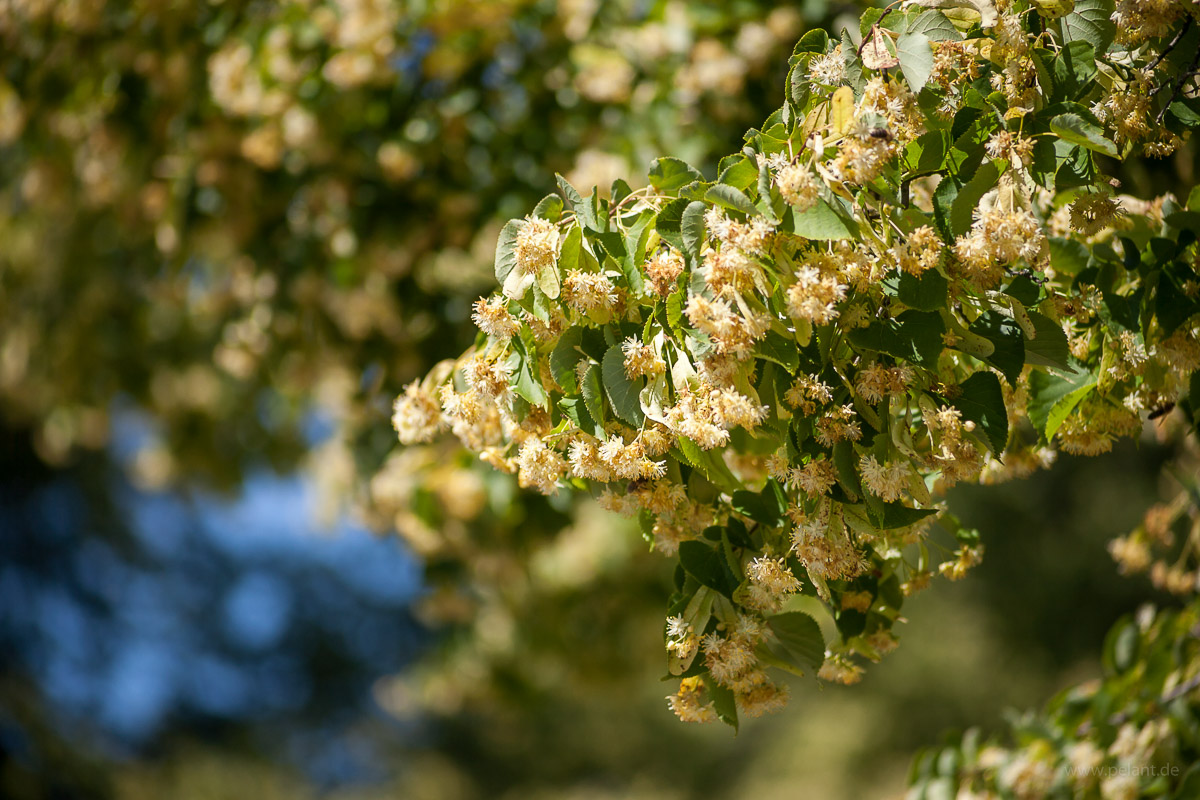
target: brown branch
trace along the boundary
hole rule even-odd
[[[857,55],[861,56],[864,47],[868,40],[873,37],[876,30],[884,20],[898,4],[904,0],[893,0],[883,11],[879,18],[874,22],[869,30],[867,35],[863,36],[862,41],[856,50]]]
[[[1146,69],[1147,73],[1152,72],[1163,60],[1179,43],[1183,37],[1189,31],[1193,21],[1192,17],[1188,16],[1183,26],[1173,39],[1167,45],[1163,50]]]
[[[1200,674],[1151,702],[1157,709],[1200,687]],[[1107,724],[1114,727],[1122,725],[1133,716],[1133,712],[1128,711],[1112,715],[1106,720]],[[1093,727],[1093,723],[1089,721],[1080,725],[1077,731],[1077,736],[1085,736]]]
[[[1156,122],[1161,123],[1168,109],[1179,94],[1187,80],[1197,75],[1197,65],[1200,64],[1200,48],[1198,48],[1186,70],[1180,75],[1173,88],[1170,96],[1157,116]]]
[[[1197,675],[1185,683],[1179,686],[1161,698],[1160,704],[1166,704],[1188,693],[1194,689],[1200,687],[1200,675]]]

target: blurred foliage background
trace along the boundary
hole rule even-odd
[[[788,53],[803,30],[856,20],[861,4],[826,2],[355,0],[7,0],[0,4],[0,641],[0,673],[0,794],[6,797],[765,797],[896,796],[913,751],[953,727],[998,725],[1005,707],[1035,707],[1056,688],[1093,674],[1104,629],[1152,595],[1145,581],[1118,579],[1103,544],[1138,523],[1168,450],[1149,438],[1106,459],[1065,462],[1023,484],[958,491],[951,506],[982,531],[989,556],[971,580],[917,596],[902,648],[852,690],[797,682],[790,712],[730,733],[682,726],[665,710],[660,616],[669,578],[633,529],[581,499],[531,497],[445,444],[399,451],[386,418],[400,386],[471,343],[470,303],[493,286],[491,249],[500,226],[553,189],[556,170],[581,188],[640,178],[652,157],[671,153],[709,173],[777,105]],[[1195,180],[1194,147],[1154,173],[1132,164],[1125,178],[1133,190]]]

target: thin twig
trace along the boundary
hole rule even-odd
[[[1179,77],[1174,86],[1171,95],[1166,102],[1157,116],[1156,122],[1161,123],[1168,109],[1179,94],[1187,80],[1197,75],[1197,65],[1200,64],[1200,48],[1198,48],[1188,67]]]
[[[1189,31],[1193,21],[1192,17],[1188,16],[1182,28],[1150,65],[1146,69],[1147,73],[1153,71],[1163,60],[1179,43],[1183,37]]]
[[[1187,682],[1177,687],[1157,700],[1154,705],[1161,707],[1197,688],[1200,687],[1200,675],[1197,675]],[[1109,717],[1108,724],[1114,727],[1121,725],[1128,721],[1132,715],[1132,712],[1122,712]]]
[[[882,22],[891,12],[891,11],[904,0],[895,0],[885,8],[879,18],[875,20],[868,32],[868,35],[864,36],[856,51],[860,57],[867,42],[872,38]]]
[[[1186,694],[1200,686],[1200,675],[1197,675],[1185,683],[1177,687],[1166,695],[1161,700],[1161,704],[1166,704]]]
[[[1159,708],[1187,694],[1200,686],[1200,675],[1198,675],[1184,683],[1152,702],[1155,707]],[[1122,725],[1132,717],[1133,712],[1121,712],[1110,716],[1106,721],[1107,725],[1115,727]],[[1078,736],[1086,735],[1094,726],[1090,720],[1079,726],[1077,732]]]

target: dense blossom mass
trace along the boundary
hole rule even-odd
[[[821,679],[851,684],[898,642],[892,631],[905,599],[937,574],[959,580],[983,558],[979,537],[947,514],[939,496],[956,482],[999,482],[1051,464],[1057,452],[1095,455],[1175,404],[1194,414],[1188,398],[1200,360],[1200,282],[1196,270],[1200,196],[1141,201],[1117,193],[1096,157],[1164,156],[1186,137],[1196,73],[1179,43],[1200,17],[1196,4],[1169,1],[1152,17],[1134,3],[919,0],[866,13],[861,42],[810,31],[792,53],[785,105],[747,136],[744,150],[721,161],[716,182],[673,157],[656,160],[644,190],[616,182],[607,198],[583,196],[566,181],[528,217],[508,224],[497,245],[496,272],[504,291],[475,305],[480,333],[472,350],[413,385],[397,400],[395,424],[403,442],[424,441],[442,426],[522,485],[550,495],[568,488],[592,491],[606,508],[637,518],[652,547],[679,560],[665,631],[669,672],[681,679],[669,705],[683,721],[736,720],[782,707],[788,692],[767,669],[814,673]],[[1196,566],[1186,560],[1173,568],[1157,567],[1159,585],[1180,593],[1195,590]],[[1149,568],[1148,550],[1138,539],[1114,543],[1114,554],[1130,570]]]

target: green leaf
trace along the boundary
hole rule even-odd
[[[981,27],[988,28],[996,26],[998,18],[998,12],[994,0],[916,0],[916,4],[926,8],[966,9],[972,12],[971,19],[973,20],[975,12],[980,16],[979,23]]]
[[[989,161],[980,166],[971,179],[960,188],[952,203],[949,221],[952,234],[956,238],[965,234],[970,230],[974,212],[983,196],[995,186],[999,179],[999,173],[993,162]]]
[[[1084,41],[1092,45],[1097,56],[1105,54],[1115,38],[1116,27],[1111,18],[1115,8],[1114,0],[1076,0],[1074,10],[1061,19],[1061,26],[1065,43]]]
[[[655,160],[652,164],[648,174],[649,183],[661,193],[669,195],[690,183],[703,180],[703,175],[696,169],[680,159],[671,157],[663,157]]]
[[[1003,289],[1003,293],[1018,300],[1024,307],[1031,307],[1037,305],[1041,298],[1042,291],[1040,286],[1028,275],[1018,275]]]
[[[1052,62],[1056,86],[1061,88],[1061,92],[1065,99],[1083,96],[1088,83],[1095,78],[1097,73],[1095,51],[1091,44],[1085,41],[1075,41],[1067,44]]]
[[[993,120],[987,116],[976,117],[980,110],[967,107],[958,112],[952,125],[951,135],[953,140],[946,161],[947,167],[956,180],[965,182],[973,176],[986,155],[986,143],[995,128]],[[980,103],[986,102],[981,98]],[[974,115],[967,112],[973,111]]]
[[[772,195],[772,180],[769,170],[764,168],[758,173],[756,189],[758,198],[756,206],[763,214],[769,218],[772,224],[778,225],[780,221],[780,214],[787,204],[778,193]]]
[[[693,260],[698,260],[705,235],[704,215],[707,209],[705,203],[698,201],[691,201],[683,210],[681,221],[681,238],[683,246],[683,251],[691,255]]]
[[[910,32],[900,35],[896,41],[896,50],[902,72],[913,93],[919,93],[927,82],[933,70],[934,60],[929,38],[922,32]]]
[[[944,346],[942,336],[945,332],[945,325],[939,313],[910,310],[893,319],[875,320],[867,327],[855,329],[848,334],[849,342],[856,347],[886,353],[916,364],[933,366]]]
[[[569,393],[576,393],[579,389],[575,371],[577,364],[585,356],[580,349],[583,336],[583,329],[578,326],[573,326],[563,333],[549,357],[551,372],[560,386]]]
[[[516,379],[512,387],[517,395],[524,399],[532,405],[545,408],[548,404],[548,396],[540,381],[532,373],[531,366],[526,359],[522,358],[515,374]]]
[[[1195,280],[1195,274],[1188,268],[1179,264],[1172,263],[1164,266],[1160,274],[1157,290],[1155,294],[1155,313],[1165,336],[1171,334],[1200,310],[1200,303],[1188,296],[1183,287],[1188,280]]]
[[[908,34],[922,34],[932,41],[942,41],[949,40],[958,41],[963,38],[962,34],[942,12],[931,9],[919,14],[908,27]]]
[[[592,435],[598,435],[603,432],[597,430],[598,426],[591,416],[587,409],[586,401],[581,397],[564,397],[558,403],[565,416],[569,419],[581,430]]]
[[[838,631],[844,639],[850,639],[860,635],[865,631],[866,615],[854,609],[842,609],[835,614],[836,623]]]
[[[681,328],[684,315],[684,292],[677,290],[670,293],[666,301],[666,307],[668,323],[672,329],[677,330]]]
[[[635,297],[640,296],[644,290],[644,277],[641,266],[645,260],[646,250],[651,231],[650,223],[654,220],[653,212],[646,211],[638,219],[626,229],[624,245],[625,255],[620,261],[621,270],[625,276],[627,285]]]
[[[811,616],[802,612],[788,612],[768,617],[766,624],[790,657],[799,665],[812,671],[818,670],[824,662],[825,654],[825,642],[819,626]]]
[[[588,236],[593,245],[599,244],[602,250],[616,262],[622,261],[627,255],[626,237],[619,231],[611,231],[607,232],[594,232]],[[599,254],[603,260],[603,255]]]
[[[787,90],[787,98],[794,108],[802,109],[807,107],[811,91],[811,84],[808,78],[807,57],[803,62],[792,66],[789,70],[786,84]]]
[[[582,253],[582,228],[576,225],[571,227],[564,239],[560,249],[558,267],[562,274],[566,274],[572,270],[578,269]]]
[[[729,574],[722,554],[712,547],[698,540],[680,542],[678,554],[680,562],[687,573],[693,576],[703,585],[716,590],[724,595],[731,596],[733,579]]]
[[[945,130],[935,130],[923,134],[908,144],[904,154],[904,165],[909,177],[941,171],[949,142]]]
[[[1050,414],[1055,405],[1092,378],[1087,372],[1073,372],[1063,375],[1058,375],[1034,369],[1029,376],[1029,399],[1027,405],[1026,415],[1039,433],[1045,434]]]
[[[1180,231],[1200,231],[1200,212],[1194,211],[1177,211],[1164,217],[1164,222],[1171,227]],[[1200,118],[1198,118],[1196,127],[1200,127]]]
[[[589,327],[585,325],[582,329],[582,341],[580,347],[586,356],[599,364],[602,360],[609,346],[605,336],[606,329]]]
[[[1195,798],[1200,797],[1200,763],[1195,764],[1185,772],[1172,796],[1172,800],[1195,800]]]
[[[778,364],[783,367],[791,374],[795,374],[799,364],[799,351],[795,340],[784,336],[773,330],[769,330],[765,338],[758,343],[755,350],[755,355]]]
[[[864,10],[859,22],[859,31],[860,37],[865,38],[871,29],[878,21],[883,13],[883,8],[872,7]]]
[[[1114,291],[1107,291],[1103,292],[1104,305],[1100,308],[1100,316],[1107,324],[1119,326],[1132,331],[1138,329],[1139,325],[1138,320],[1141,295],[1146,287],[1142,286],[1135,290],[1133,294],[1126,296],[1121,295]],[[1155,301],[1163,300],[1164,294],[1169,295],[1170,291],[1160,280],[1159,290]]]
[[[841,36],[841,50],[846,69],[847,80],[857,96],[861,95],[865,88],[866,80],[863,74],[863,65],[857,51],[857,47],[851,38],[848,29],[843,28]]]
[[[705,686],[712,701],[714,710],[721,721],[738,731],[739,725],[735,694],[729,689],[718,684],[710,675],[705,680]]]
[[[934,311],[945,307],[948,294],[948,281],[935,269],[928,269],[919,278],[903,272],[898,278],[898,299],[907,306],[923,311]]]
[[[896,575],[889,570],[885,572],[886,577],[880,580],[879,585],[879,596],[890,608],[898,610],[902,607],[905,599],[900,582]]]
[[[940,234],[946,238],[955,238],[951,225],[951,217],[953,209],[953,204],[957,197],[959,190],[958,183],[949,177],[942,177],[933,193],[932,202],[935,223]]]
[[[732,492],[741,488],[741,484],[728,468],[718,450],[706,451],[693,441],[685,437],[678,437],[676,445],[672,450],[680,461],[686,462],[701,472],[712,484],[725,491]]]
[[[1120,155],[1115,145],[1111,140],[1104,136],[1103,128],[1077,114],[1071,113],[1065,113],[1054,117],[1050,123],[1051,130],[1065,141],[1096,151],[1116,159]]]
[[[1137,624],[1133,619],[1125,617],[1110,629],[1105,639],[1102,660],[1108,671],[1118,674],[1125,673],[1133,667],[1136,661],[1141,639]]]
[[[708,189],[705,196],[706,200],[717,205],[749,215],[757,214],[756,208],[747,196],[741,191],[731,186],[724,184],[715,184]]]
[[[1059,18],[1071,12],[1074,6],[1074,0],[1031,0],[1033,6],[1041,16],[1047,20],[1051,20]]]
[[[601,426],[604,422],[603,390],[600,375],[600,368],[594,364],[586,370],[580,389],[588,412],[594,422]]]
[[[580,194],[562,175],[555,174],[560,190],[566,199],[566,202],[570,205],[581,225],[588,228],[599,231],[604,229],[598,223],[594,213],[592,204],[584,200]]]
[[[718,179],[719,183],[733,186],[740,190],[745,190],[757,181],[759,171],[755,162],[745,155],[740,153],[730,159],[721,159],[724,166],[720,171]]]
[[[833,461],[841,484],[856,494],[861,494],[862,490],[857,468],[857,457],[852,444],[848,441],[840,441],[833,446]]]
[[[1058,164],[1056,152],[1056,145],[1061,143],[1060,140],[1045,137],[1041,137],[1034,141],[1031,156],[1030,175],[1037,184],[1048,189],[1054,189],[1054,179]]]
[[[708,335],[695,329],[683,327],[684,340],[684,344],[688,351],[697,359],[703,359],[712,349],[712,341]]]
[[[978,124],[983,116],[983,112],[978,108],[974,108],[969,106],[961,109],[956,113],[953,119],[950,132],[951,139],[956,141],[967,134],[973,127],[978,127]]]
[[[544,322],[550,320],[544,296],[535,293],[531,295],[527,294],[517,299],[518,306],[534,317]],[[527,336],[527,329],[522,329],[519,335],[523,344],[528,341],[529,345],[525,352],[536,350],[535,342]],[[510,273],[509,280],[513,280],[515,273]]]
[[[682,235],[682,222],[683,214],[690,202],[684,198],[678,198],[669,202],[661,209],[656,218],[655,227],[660,237],[681,252],[687,252]]]
[[[632,380],[627,376],[624,365],[624,356],[620,343],[610,346],[604,357],[602,365],[603,383],[607,395],[615,414],[629,425],[640,426],[646,421],[640,404],[639,395],[644,383],[642,378]]]
[[[1027,312],[1034,325],[1037,335],[1034,339],[1025,341],[1025,363],[1043,366],[1065,371],[1070,369],[1069,362],[1069,342],[1060,325],[1044,315],[1037,312]]]
[[[814,206],[803,212],[797,212],[793,207],[791,212],[793,233],[804,238],[812,240],[837,240],[856,237],[858,232],[853,222],[836,213],[832,207],[823,199],[819,199]]]
[[[873,507],[876,524],[880,529],[887,530],[908,527],[931,515],[938,513],[938,509],[922,509],[912,508],[898,502],[878,502]]]
[[[552,300],[557,299],[560,293],[560,285],[558,269],[555,264],[548,264],[540,269],[536,274],[536,280],[538,286],[546,297]]]
[[[980,316],[970,327],[970,331],[991,341],[995,348],[991,356],[984,359],[990,364],[1001,370],[1010,384],[1015,385],[1025,362],[1025,342],[1024,335],[1020,327],[1014,320],[995,311],[988,311]]]
[[[1037,77],[1037,81],[1047,99],[1051,98],[1060,99],[1062,94],[1061,85],[1055,78],[1051,71],[1053,64],[1053,54],[1041,47],[1035,47],[1031,54],[1031,64],[1034,68]]]
[[[1193,128],[1200,127],[1200,104],[1193,98],[1184,97],[1174,101],[1168,106],[1168,113],[1185,128]]]
[[[1054,139],[1054,149],[1057,168],[1054,174],[1054,188],[1059,191],[1082,186],[1091,186],[1095,181],[1095,170],[1092,158],[1087,148],[1062,139]]]
[[[1082,243],[1076,240],[1059,237],[1049,237],[1048,241],[1052,268],[1057,272],[1066,275],[1076,275],[1088,266],[1089,255],[1087,247]]]
[[[503,227],[498,238],[495,255],[495,273],[498,283],[503,284],[516,265],[515,248],[516,239],[524,224],[523,220],[513,220],[507,222]]]
[[[963,417],[972,421],[982,429],[993,452],[998,455],[1004,451],[1008,438],[1009,426],[1003,394],[999,380],[996,375],[990,372],[977,372],[961,384],[959,396],[952,400],[952,405],[962,413]]]
[[[621,178],[617,178],[612,182],[610,190],[610,201],[615,207],[632,194],[632,189],[627,182]]]
[[[1066,419],[1078,404],[1096,387],[1096,383],[1090,383],[1071,392],[1054,404],[1047,416],[1045,431],[1046,440],[1050,441]]]
[[[795,46],[792,55],[792,59],[804,53],[824,54],[827,48],[829,40],[828,34],[822,28],[813,28],[805,33],[800,39]]]
[[[533,212],[533,216],[553,222],[557,222],[560,218],[563,210],[563,202],[560,196],[552,193],[542,198],[535,207]]]
[[[779,152],[787,148],[790,134],[788,128],[782,123],[783,109],[779,108],[769,116],[762,126],[757,139],[762,148],[760,152],[767,155]]]
[[[769,480],[761,493],[744,490],[734,492],[732,496],[732,505],[735,511],[763,525],[773,528],[782,527],[786,522],[787,500],[778,484],[773,480]]]
[[[1200,184],[1191,189],[1185,206],[1188,211],[1200,211]]]

